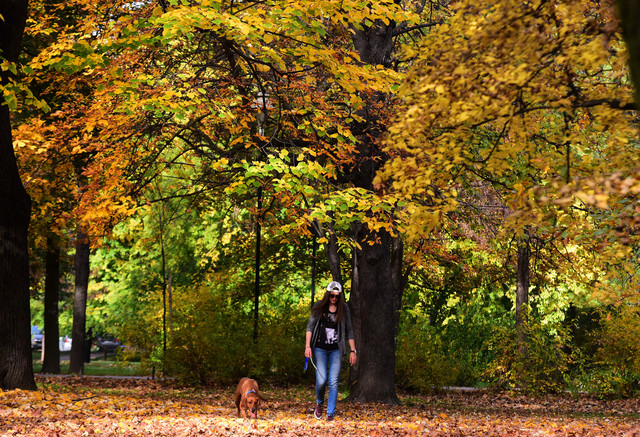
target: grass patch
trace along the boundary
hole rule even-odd
[[[84,363],[84,375],[97,376],[148,376],[142,372],[139,362],[124,362],[118,359],[116,355],[111,355],[106,359],[102,358],[96,359],[92,359],[90,363]],[[42,366],[41,355],[39,351],[32,354],[34,373],[41,373]],[[61,374],[69,374],[69,361],[62,358],[60,362]]]

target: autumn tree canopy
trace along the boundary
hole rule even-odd
[[[401,200],[412,201],[407,209],[407,237],[416,238],[447,220],[451,213],[465,208],[466,201],[481,180],[491,185],[510,214],[502,238],[534,229],[560,252],[583,259],[588,255],[577,248],[597,249],[614,263],[627,256],[630,233],[615,233],[623,218],[635,214],[630,199],[637,191],[635,157],[637,153],[637,133],[632,90],[626,66],[626,48],[619,32],[612,5],[606,2],[542,2],[457,3],[451,20],[433,29],[417,49],[408,51],[415,61],[399,91],[404,98],[403,107],[390,130],[387,149],[393,157],[377,181]],[[609,229],[603,239],[602,228]],[[593,272],[594,264],[585,267]]]
[[[94,297],[117,311],[124,331],[137,325],[141,349],[157,347],[158,321],[190,342],[220,320],[191,312],[206,302],[243,320],[260,254],[270,257],[269,276],[304,284],[303,252],[312,238],[323,246],[327,272],[349,289],[361,358],[350,376],[355,400],[394,402],[396,344],[406,283],[411,290],[405,331],[421,337],[428,329],[412,331],[411,323],[428,314],[430,328],[456,318],[461,304],[488,295],[493,305],[508,312],[514,289],[530,281],[535,292],[572,296],[593,294],[601,299],[635,287],[633,253],[637,212],[635,197],[638,191],[636,107],[626,65],[626,48],[611,1],[389,2],[235,2],[222,0],[94,3],[78,0],[70,2],[33,2],[22,65],[6,67],[22,79],[4,99],[16,115],[13,134],[22,180],[34,201],[32,245],[41,248],[55,236],[63,248],[73,235],[88,234],[95,252]],[[285,282],[255,297],[265,305],[273,327],[281,309],[272,300],[278,289],[301,296],[303,286],[291,291]],[[160,362],[175,353],[169,340],[169,351],[155,349],[147,355]],[[253,250],[260,229],[267,235],[261,250]],[[172,319],[171,292],[181,298]]]

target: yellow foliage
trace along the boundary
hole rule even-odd
[[[455,2],[450,20],[434,29],[416,49],[406,49],[415,61],[399,91],[404,107],[391,127],[386,149],[392,157],[375,180],[377,184],[392,184],[395,197],[419,202],[406,217],[411,238],[419,238],[430,232],[447,212],[456,210],[459,189],[478,180],[492,181],[507,208],[514,212],[512,226],[542,225],[557,214],[545,209],[551,204],[563,209],[578,202],[601,209],[612,208],[624,190],[629,190],[639,180],[635,168],[637,151],[633,142],[639,136],[634,113],[623,109],[634,100],[624,60],[624,44],[619,37],[610,4],[583,0],[521,2],[516,0],[482,1],[475,2]],[[605,184],[616,172],[629,180],[620,191],[617,183]]]

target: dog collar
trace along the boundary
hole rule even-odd
[[[245,394],[245,396],[251,393],[257,394],[256,393],[254,390],[251,390],[249,391]]]

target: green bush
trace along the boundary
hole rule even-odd
[[[519,339],[515,328],[498,328],[485,346],[494,353],[494,358],[487,368],[485,374],[488,382],[501,388],[520,388],[532,393],[542,393],[559,392],[565,388],[565,382],[571,358],[566,349],[568,333],[562,326],[556,326],[552,329],[543,326],[533,319],[523,327],[523,340]]]
[[[402,387],[424,393],[431,392],[445,386],[451,385],[456,381],[459,369],[448,357],[443,346],[442,340],[435,328],[428,325],[427,320],[420,320],[416,323],[411,323],[405,319],[397,341],[396,364],[396,382]]]
[[[259,315],[259,337],[254,342],[253,333],[254,322],[252,313],[244,311],[239,305],[231,303],[228,298],[200,291],[185,299],[175,308],[169,344],[165,355],[164,366],[168,374],[191,384],[206,384],[216,382],[230,383],[244,376],[267,378],[280,382],[295,382],[303,378],[304,352],[304,330],[308,316],[308,307],[283,306],[272,313],[265,311]]]
[[[613,396],[628,397],[639,393],[640,369],[640,316],[636,305],[624,304],[612,309],[601,317],[601,329],[595,333],[593,341],[598,347],[592,365],[586,365],[584,370],[576,377],[584,386],[585,390],[600,396]]]
[[[292,308],[277,315],[272,316],[266,315],[260,325],[260,336],[258,341],[251,350],[252,358],[249,367],[250,373],[257,376],[274,380],[281,383],[293,383],[301,381],[304,377],[304,357],[305,329],[308,316],[308,307],[296,309]]]
[[[464,386],[472,386],[483,385],[483,376],[488,366],[494,359],[495,351],[488,349],[487,345],[492,337],[493,333],[512,324],[510,314],[495,305],[482,305],[482,302],[469,302],[459,306],[455,316],[449,319],[439,332],[449,360],[455,363],[458,371],[453,385]]]
[[[617,368],[588,363],[587,367],[581,367],[579,371],[572,372],[571,376],[567,380],[567,387],[570,392],[576,395],[587,393],[601,399],[615,397],[630,397],[638,393],[637,381],[638,376],[630,373],[622,373]]]
[[[251,319],[240,310],[232,306],[225,298],[201,292],[193,294],[188,300],[183,298],[173,311],[174,317],[169,329],[169,340],[164,362],[164,367],[167,373],[188,383],[204,384],[216,381],[231,381],[246,372],[247,355],[252,342],[251,330],[252,324]]]

